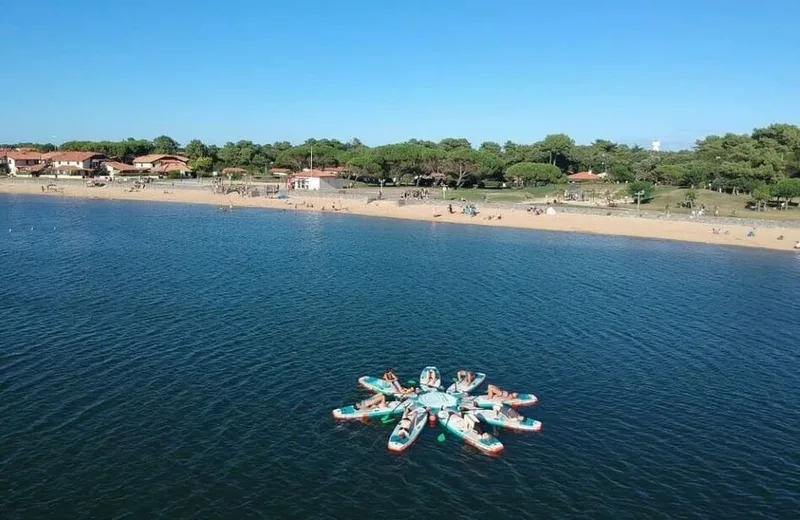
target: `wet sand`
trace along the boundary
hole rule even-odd
[[[792,251],[796,241],[800,240],[800,227],[757,227],[755,237],[747,237],[751,227],[746,225],[721,225],[710,219],[701,222],[569,213],[561,213],[554,215],[535,215],[524,210],[493,209],[487,206],[475,217],[462,214],[460,205],[453,204],[456,214],[449,214],[447,204],[414,204],[402,205],[395,201],[386,200],[367,202],[367,198],[361,199],[313,196],[304,198],[302,193],[295,193],[288,199],[255,198],[211,193],[210,187],[198,188],[172,188],[168,185],[152,184],[139,192],[128,192],[129,184],[110,184],[103,187],[88,187],[84,184],[73,181],[57,183],[62,192],[42,192],[42,187],[51,182],[32,180],[25,181],[0,179],[0,193],[35,195],[51,197],[71,197],[93,199],[185,203],[258,208],[321,212],[336,212],[368,216],[448,223],[541,230],[574,232],[682,241]],[[712,234],[714,227],[724,229],[728,234]],[[491,215],[501,215],[501,219],[487,219]],[[784,240],[777,240],[783,234]]]

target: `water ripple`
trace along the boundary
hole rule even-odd
[[[28,230],[0,236],[0,479],[0,510],[3,518],[349,518],[367,514],[381,516],[566,518],[790,518],[800,507],[800,412],[798,398],[800,311],[793,288],[800,287],[797,259],[765,252],[621,238],[434,225],[343,216],[244,210],[222,217],[208,207],[4,197],[0,229]],[[545,423],[541,435],[499,434],[507,449],[501,458],[487,458],[451,438],[437,443],[438,430],[427,428],[409,453],[396,457],[385,450],[391,425],[332,422],[329,410],[367,395],[355,385],[357,377],[393,365],[404,379],[417,379],[420,368],[434,362],[449,376],[460,367],[479,368],[501,387],[537,392],[541,404],[524,412]]]

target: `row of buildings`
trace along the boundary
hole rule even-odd
[[[137,157],[129,164],[111,160],[101,153],[89,152],[55,152],[41,153],[33,149],[19,148],[15,149],[0,149],[0,165],[5,165],[10,174],[16,176],[51,176],[84,177],[94,172],[102,165],[110,177],[135,176],[146,176],[161,177],[176,173],[183,175],[190,175],[193,171],[188,165],[189,158],[180,155],[152,154]],[[285,168],[273,168],[271,172],[273,176],[285,178],[286,187],[291,190],[329,190],[342,188],[346,182],[340,176],[348,171],[346,167],[337,167],[318,170],[308,169],[295,173]],[[226,168],[222,170],[223,175],[246,174],[246,170],[239,168]]]
[[[128,164],[108,159],[105,155],[93,152],[53,152],[41,153],[32,149],[0,149],[0,165],[5,165],[11,175],[23,175],[38,176],[44,174],[83,177],[96,170],[99,166],[103,165],[110,176],[132,175],[137,176],[147,175],[162,176],[177,172],[183,175],[191,173],[191,169],[187,165],[189,158],[180,155],[158,154],[151,154],[138,157],[133,160],[133,164]]]

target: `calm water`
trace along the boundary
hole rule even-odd
[[[0,518],[351,518],[357,514],[394,518],[425,513],[428,518],[480,517],[591,518],[788,518],[800,509],[800,303],[800,259],[797,255],[640,240],[453,226],[354,217],[251,210],[222,216],[212,207],[0,197]],[[424,365],[437,364],[449,379],[460,366],[479,369],[504,388],[537,393],[542,404],[524,412],[545,423],[541,435],[499,434],[507,449],[500,458],[489,458],[450,439],[437,443],[438,429],[427,429],[408,453],[396,457],[385,450],[391,425],[332,422],[330,410],[366,395],[356,387],[356,377],[393,365],[403,379],[415,378]]]

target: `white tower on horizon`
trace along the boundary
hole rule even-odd
[[[652,151],[659,152],[660,150],[660,141],[656,140],[653,140],[651,144]]]

